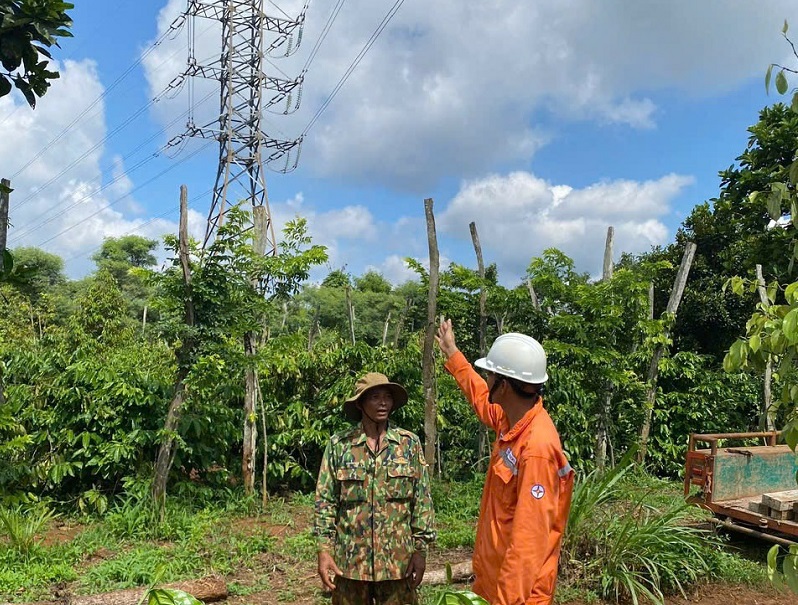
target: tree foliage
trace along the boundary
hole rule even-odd
[[[14,86],[21,92],[31,107],[35,107],[37,97],[43,97],[50,85],[50,81],[59,77],[58,72],[48,69],[49,60],[53,58],[50,51],[52,46],[58,46],[58,38],[71,37],[69,29],[72,25],[72,20],[66,12],[74,8],[73,4],[59,0],[6,0],[0,7],[0,63],[4,71],[0,71],[0,97],[8,95]]]

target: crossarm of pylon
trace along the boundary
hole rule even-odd
[[[226,70],[221,66],[219,61],[215,61],[214,63],[206,64],[195,63],[188,66],[184,73],[185,76],[197,76],[213,80],[219,81],[226,78]],[[258,75],[264,89],[275,90],[281,92],[289,92],[304,82],[304,74],[294,79],[287,79],[270,76],[261,71]],[[249,85],[251,78],[251,74],[241,74],[240,80],[242,85]],[[235,82],[236,78],[230,78]]]
[[[228,2],[225,0],[207,1],[203,2],[196,0],[189,0],[187,11],[189,15],[221,21],[230,11],[224,7]],[[263,19],[263,25],[265,29],[271,32],[286,36],[290,34],[303,22],[305,17],[304,13],[300,14],[299,18],[295,19],[288,19],[269,16],[264,11],[254,11],[255,15]]]

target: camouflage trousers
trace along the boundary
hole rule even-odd
[[[336,588],[332,595],[332,605],[418,605],[416,590],[410,586],[406,579],[377,582],[354,580],[338,576],[335,580]]]

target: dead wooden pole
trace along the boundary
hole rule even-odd
[[[189,373],[191,358],[195,344],[193,336],[186,336],[177,352],[178,368],[173,398],[169,406],[156,461],[152,492],[155,501],[162,513],[165,502],[168,478],[177,448],[176,436],[185,396],[185,380]],[[179,258],[183,272],[184,286],[184,321],[189,334],[195,322],[195,316],[191,286],[191,273],[188,244],[188,228],[187,187],[183,184],[180,189],[179,251]]]
[[[775,430],[775,420],[772,408],[772,377],[773,363],[770,354],[768,354],[765,370],[763,384],[763,406],[760,417],[760,424],[765,430],[770,431]],[[762,265],[756,264],[757,288],[760,300],[764,308],[767,308],[770,304],[767,294],[763,273]]]
[[[382,338],[382,346],[385,347],[387,343],[387,339],[389,327],[391,316],[391,311],[389,310],[385,321],[384,326]]]
[[[10,194],[11,188],[9,179],[2,179],[0,182],[0,254],[1,256],[6,249],[7,245],[7,233],[9,217]],[[2,267],[2,263],[0,260],[0,270]]]
[[[614,269],[613,253],[614,235],[614,227],[609,225],[607,232],[603,262],[603,270],[602,279],[605,281],[611,280]]]
[[[526,284],[531,300],[536,311],[541,311],[541,306],[536,293],[533,286],[530,278],[527,278]]]
[[[352,300],[351,289],[348,285],[345,288],[345,296],[347,311],[349,322],[352,345],[356,344],[355,327],[355,321],[354,308]]]
[[[485,283],[485,270],[483,256],[477,228],[475,222],[470,222],[469,227],[477,260],[478,273],[480,280],[479,307],[479,357],[484,359],[487,349],[486,341],[487,321],[486,303],[487,305],[487,291]],[[479,471],[484,472],[485,468],[484,460],[487,458],[489,445],[488,429],[484,424],[480,423],[478,447],[478,457],[477,466]]]
[[[439,256],[432,199],[428,198],[424,200],[429,252],[429,282],[427,323],[423,351],[422,379],[425,402],[425,419],[424,423],[425,439],[425,459],[430,468],[435,468],[436,445],[437,435],[437,407],[435,386],[434,338],[437,325],[436,319],[437,307],[437,298],[439,286]]]
[[[637,459],[640,464],[644,464],[656,397],[658,371],[658,364],[664,352],[663,344],[658,344],[654,350],[648,372],[644,422],[641,428]],[[668,335],[678,309],[682,297],[696,249],[696,244],[688,242],[685,249],[679,269],[674,282],[666,309],[666,316],[670,317],[669,322],[665,329],[665,334]]]
[[[5,257],[5,253],[7,242],[7,234],[9,214],[10,194],[10,182],[7,178],[0,180],[0,275],[4,274]],[[0,405],[5,404],[4,382],[2,372],[0,372]]]
[[[248,330],[244,335],[244,350],[247,361],[245,372],[244,417],[242,463],[242,472],[243,482],[246,494],[252,494],[255,488],[257,437],[257,422],[259,385],[256,365],[256,358],[258,345],[256,333]],[[265,252],[267,239],[268,217],[266,206],[254,206],[252,210],[253,214],[253,249],[256,255],[262,256]],[[252,288],[259,288],[260,275],[252,280]]]
[[[596,465],[599,470],[603,470],[606,463],[609,440],[609,424],[612,407],[613,385],[609,380],[605,384],[605,391],[603,403],[599,413],[598,424],[598,429],[596,439]],[[607,232],[604,255],[602,280],[606,282],[610,281],[612,277],[614,269],[613,255],[614,233],[614,226],[609,226]],[[611,342],[615,342],[614,336]]]

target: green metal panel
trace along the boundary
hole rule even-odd
[[[719,449],[714,459],[712,483],[712,501],[716,502],[754,496],[767,493],[798,489],[796,478],[798,471],[798,460],[795,454],[786,446],[735,448]]]

